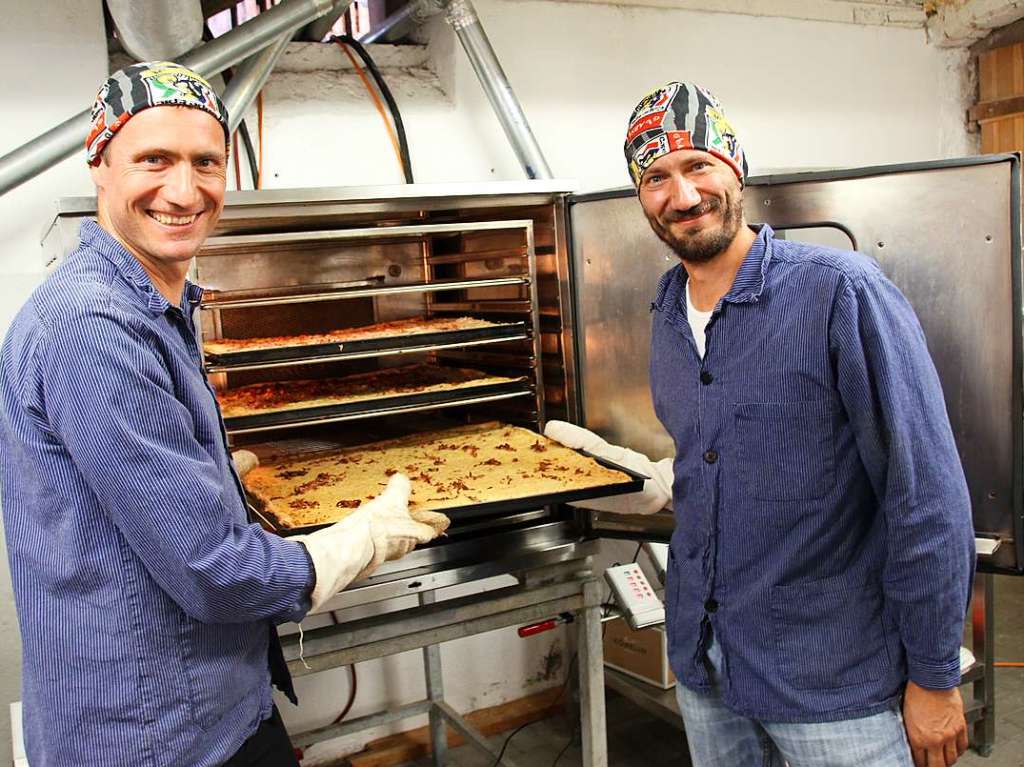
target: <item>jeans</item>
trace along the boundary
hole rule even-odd
[[[722,663],[721,647],[712,639],[707,655],[713,691],[706,694],[693,691],[680,684],[675,687],[694,767],[870,767],[914,767],[899,708],[862,718],[822,723],[772,723],[750,719],[734,713],[725,707],[721,700],[718,686]]]

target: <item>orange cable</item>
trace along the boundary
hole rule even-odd
[[[255,188],[258,190],[262,188],[262,177],[264,166],[264,104],[262,90],[257,96],[258,130],[259,134],[258,145],[258,153],[257,176],[255,180]]]
[[[404,169],[397,135],[386,113],[385,108],[375,90],[369,81],[364,71],[346,44],[339,40],[335,40],[348,57],[372,99],[378,112],[385,124],[400,168]]]
[[[995,667],[1012,668],[1024,668],[1024,662],[1017,662],[1006,661],[1002,662],[994,662],[993,665]]]

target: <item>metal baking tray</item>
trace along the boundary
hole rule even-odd
[[[487,327],[417,334],[388,336],[350,341],[296,346],[284,346],[271,349],[244,351],[222,354],[206,354],[209,372],[233,369],[243,366],[260,366],[277,363],[297,363],[320,359],[329,360],[417,352],[487,343],[524,339],[528,337],[525,322],[510,322]]]
[[[648,477],[633,470],[579,449],[578,452],[595,460],[604,467],[619,471],[629,476],[629,481],[587,488],[570,490],[503,500],[436,509],[450,518],[453,523],[473,518],[506,516],[547,506],[615,495],[622,495],[641,491]],[[330,526],[331,523],[281,529],[272,513],[254,504],[250,497],[250,509],[264,527],[283,536],[303,534]],[[428,511],[434,509],[422,508]]]
[[[225,429],[230,433],[238,433],[313,424],[322,422],[344,420],[403,412],[476,403],[535,394],[528,386],[529,379],[522,377],[511,381],[463,387],[451,390],[423,392],[386,397],[376,397],[350,402],[312,407],[283,410],[268,413],[224,418]]]

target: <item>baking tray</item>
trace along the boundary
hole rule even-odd
[[[511,381],[458,388],[444,391],[423,392],[387,397],[374,397],[351,402],[313,407],[284,410],[269,413],[223,418],[227,432],[238,432],[288,426],[303,425],[349,417],[353,418],[370,415],[383,415],[404,410],[461,404],[469,404],[501,395],[511,396],[533,394],[528,385],[528,378],[522,377]]]
[[[470,345],[475,342],[492,342],[521,339],[527,337],[526,322],[511,322],[489,327],[398,336],[390,336],[350,341],[286,347],[221,354],[206,354],[207,366],[227,369],[243,365],[256,365],[280,362],[300,362],[318,358],[340,359],[351,356],[368,356],[374,352],[423,351],[438,348]]]
[[[622,472],[630,477],[630,481],[588,488],[576,489],[504,500],[437,509],[441,513],[447,515],[453,522],[482,517],[498,517],[551,505],[617,495],[622,495],[641,491],[648,477],[633,470],[583,450],[576,451],[591,458],[604,467]],[[249,507],[253,514],[266,528],[283,536],[305,534],[327,527],[332,523],[281,529],[272,513],[260,507],[250,499]]]

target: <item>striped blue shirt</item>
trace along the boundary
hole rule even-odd
[[[656,413],[675,441],[674,488],[675,529],[671,545],[666,598],[670,660],[678,680],[696,691],[710,689],[703,655],[711,629],[724,654],[722,701],[739,714],[770,722],[821,722],[865,716],[893,707],[907,678],[927,688],[951,688],[959,681],[959,649],[974,567],[974,548],[970,501],[939,382],[920,326],[906,299],[868,256],[776,239],[764,225],[706,328],[706,356],[699,358],[686,316],[685,271],[680,265],[663,275],[652,310],[651,386]]]
[[[268,636],[271,623],[302,618],[314,576],[302,544],[280,539],[247,522],[239,482],[230,462],[219,411],[202,369],[192,316],[202,290],[187,282],[181,307],[171,305],[154,287],[139,262],[94,221],[81,225],[81,245],[34,293],[12,323],[0,354],[0,476],[7,547],[23,643],[24,731],[32,767],[219,765],[232,755],[270,713],[272,704],[268,666]]]

